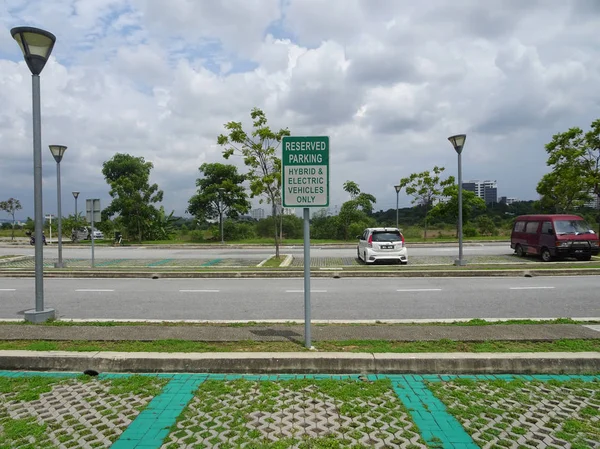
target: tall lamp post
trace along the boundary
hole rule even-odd
[[[33,132],[34,195],[35,251],[35,309],[24,312],[25,319],[32,322],[42,322],[55,317],[55,310],[44,308],[43,273],[43,233],[42,170],[41,137],[40,75],[52,51],[56,39],[53,34],[40,29],[29,27],[17,27],[10,30],[11,34],[18,44],[23,53],[25,61],[32,74]]]
[[[398,214],[399,200],[399,192],[400,192],[402,187],[400,185],[396,185],[394,186],[396,193],[396,228],[399,228],[399,218]]]
[[[56,162],[57,170],[57,202],[58,224],[58,262],[54,264],[56,268],[64,268],[62,256],[62,224],[61,201],[61,186],[60,163],[65,152],[67,148],[66,146],[58,145],[49,145],[50,150]]]
[[[463,239],[462,196],[462,168],[461,155],[466,138],[466,134],[460,134],[449,137],[448,139],[452,144],[458,156],[458,224],[459,246],[459,258],[455,260],[455,265],[460,266],[464,266],[467,264],[463,259]]]
[[[219,193],[219,204],[220,222],[220,226],[221,244],[224,244],[224,237],[223,224],[222,199],[225,188],[220,188],[218,189]]]
[[[77,200],[80,193],[79,191],[73,191],[72,194],[75,200],[75,224],[76,234],[77,236],[78,224],[78,217]]]

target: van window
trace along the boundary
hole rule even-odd
[[[591,228],[587,222],[583,220],[555,220],[556,234],[573,234],[590,233]]]
[[[518,221],[515,223],[514,230],[516,232],[524,232],[525,228],[525,222],[523,221]]]
[[[549,232],[549,230],[553,229],[552,226],[551,222],[543,222],[542,227],[541,233],[544,234],[548,234]]]
[[[526,233],[537,233],[538,228],[539,226],[539,222],[535,221],[531,221],[533,222],[527,222],[525,230]]]

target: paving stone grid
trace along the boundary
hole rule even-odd
[[[167,382],[156,396],[111,392],[111,380],[132,377],[128,374],[103,374],[86,382],[76,378],[76,373],[0,372],[0,377],[52,379],[52,388],[35,399],[19,399],[12,391],[0,391],[0,448],[161,448],[306,448],[337,447],[372,448],[442,448],[459,449],[600,448],[600,376],[567,376],[481,375],[477,376],[401,375],[338,376],[330,375],[264,375],[166,374],[137,376]],[[14,435],[17,424],[23,426],[19,435]]]
[[[207,259],[95,259],[95,268],[153,268],[158,270],[162,269],[183,268],[210,268],[257,267],[264,259],[241,259],[229,258]],[[355,257],[311,257],[311,267],[320,268],[339,268],[365,266]],[[466,259],[471,264],[517,264],[540,263],[536,258],[518,258],[513,255],[499,256],[471,256]],[[447,256],[416,256],[409,259],[409,265],[436,265],[445,266],[454,264],[455,255]],[[34,257],[4,262],[0,259],[0,268],[34,268]],[[63,259],[67,267],[74,268],[89,268],[91,263],[90,259]],[[289,266],[301,269],[304,265],[303,256],[295,256]],[[53,268],[58,259],[44,259],[44,268]],[[403,268],[393,263],[388,263],[386,266]]]

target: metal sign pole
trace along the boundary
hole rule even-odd
[[[91,229],[90,233],[91,243],[91,266],[93,269],[95,265],[94,256],[94,252],[95,246],[94,241],[95,243],[94,232],[94,216],[93,201],[92,199],[92,203],[91,224]]]
[[[304,293],[305,323],[305,346],[308,350],[312,347],[311,342],[311,311],[310,288],[310,220],[309,222],[310,214],[310,208],[303,208],[304,220]]]

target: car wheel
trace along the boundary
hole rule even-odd
[[[521,245],[517,245],[515,249],[516,255],[519,257],[524,257],[525,255],[523,248]]]
[[[542,248],[541,254],[541,258],[543,262],[549,262],[552,260],[552,256],[548,248]]]
[[[591,259],[591,255],[583,255],[585,256],[581,256],[577,257],[577,260],[582,261],[590,261]]]
[[[366,250],[363,254],[363,259],[365,264],[368,265],[369,263],[368,259],[367,261],[367,257]]]

